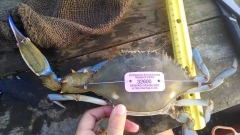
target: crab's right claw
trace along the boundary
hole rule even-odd
[[[37,75],[38,75],[46,87],[47,87],[53,90],[58,90],[61,88],[60,81],[52,70],[48,62],[44,56],[30,40],[30,39],[22,35],[16,27],[10,15],[9,14],[8,20],[9,18],[9,23],[16,39],[17,40],[17,44],[19,48],[21,55],[25,62],[32,71]]]

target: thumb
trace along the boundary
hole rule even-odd
[[[123,135],[126,119],[126,109],[124,105],[120,104],[116,106],[115,106],[110,116],[107,132],[110,135]]]

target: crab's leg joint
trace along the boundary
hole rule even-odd
[[[92,67],[90,66],[82,68],[76,71],[80,73],[85,73],[86,71],[89,72],[90,71]]]
[[[177,120],[178,122],[183,123],[185,124],[183,125],[185,129],[186,128],[190,132],[196,133],[195,132],[193,129],[193,128],[195,124],[194,119],[192,119],[189,113],[183,111],[177,112],[173,114],[170,114],[170,115],[172,118]],[[192,135],[194,134],[189,134]]]
[[[213,112],[214,104],[212,100],[209,100],[209,103],[207,107],[206,106],[205,115],[205,121],[207,124],[210,120],[212,110]]]
[[[216,77],[215,80],[223,79],[229,77],[230,76],[237,71],[238,63],[236,58],[234,58],[232,65],[232,67],[226,70]]]
[[[187,91],[186,94],[190,94],[198,92],[204,92],[209,91],[217,87],[223,83],[224,79],[228,77],[237,71],[237,68],[238,64],[236,58],[234,58],[233,62],[232,67],[226,70],[216,77],[214,81],[213,82],[206,85],[203,85],[199,87],[193,88]]]
[[[12,30],[17,41],[17,44],[20,51],[22,57],[27,65],[36,75],[40,77],[45,86],[53,90],[58,90],[61,88],[60,81],[62,79],[57,78],[56,74],[53,72],[47,60],[34,44],[31,42],[29,38],[27,38],[21,34],[21,33],[16,27],[10,15],[9,14],[8,20],[9,18],[9,23]]]
[[[206,107],[205,112],[205,121],[206,123],[209,122],[211,115],[212,109],[213,111],[213,106],[214,106],[212,101],[211,100],[193,99],[182,99],[177,101],[173,104],[176,106],[190,106],[195,105],[204,106]],[[171,113],[170,111],[170,116],[178,121],[182,123],[184,123],[183,128],[182,130],[184,135],[192,135],[197,133],[193,130],[194,125],[194,121],[191,117],[189,113],[182,111],[181,112]]]
[[[208,69],[204,63],[203,64],[202,58],[199,52],[196,48],[194,48],[192,49],[193,55],[193,56],[196,66],[200,69],[203,74],[203,76],[201,76],[195,77],[195,81],[196,79],[200,84],[198,85],[201,85],[201,83],[205,83],[209,81],[210,77],[210,74]]]
[[[82,68],[78,70],[77,71],[77,72],[84,73],[87,71],[88,72],[95,72],[99,71],[102,67],[103,66],[108,62],[108,60],[104,60],[106,61],[103,61],[97,64],[92,67],[91,66]]]
[[[205,113],[205,121],[206,123],[209,122],[212,110],[213,110],[214,104],[212,100],[208,100],[196,99],[182,99],[175,102],[176,107],[177,106],[190,106],[195,105],[202,106],[206,106]]]
[[[200,86],[204,83],[207,83],[209,79],[207,76],[196,76],[192,79],[197,82],[198,82],[198,86]]]
[[[48,99],[52,101],[61,107],[66,108],[58,101],[70,101],[68,100],[82,101],[96,104],[101,105],[108,105],[108,102],[102,99],[92,97],[78,94],[48,94]]]

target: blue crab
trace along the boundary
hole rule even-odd
[[[231,67],[218,75],[212,83],[208,83],[210,76],[208,69],[203,62],[197,49],[193,47],[193,57],[197,67],[202,71],[203,75],[192,77],[177,63],[165,54],[159,54],[155,52],[145,52],[127,53],[121,56],[117,56],[113,59],[104,61],[92,67],[85,67],[62,78],[57,78],[57,76],[52,70],[47,60],[31,41],[20,33],[14,24],[10,15],[9,17],[9,22],[17,41],[17,45],[25,62],[28,66],[42,81],[46,87],[54,91],[61,90],[61,94],[49,94],[48,98],[55,103],[62,107],[64,107],[59,101],[73,100],[90,102],[101,105],[112,105],[123,104],[126,106],[128,115],[136,116],[163,115],[170,115],[171,117],[179,122],[184,123],[184,134],[196,134],[193,130],[194,122],[189,113],[184,111],[176,111],[174,106],[183,106],[198,105],[205,106],[205,120],[207,123],[210,119],[210,114],[213,109],[213,103],[211,100],[197,99],[181,99],[177,100],[177,98],[183,94],[189,94],[197,92],[204,92],[209,91],[217,87],[223,83],[224,79],[236,72],[238,64],[235,57]],[[158,74],[163,74],[165,78],[157,78],[158,75],[154,75],[153,79],[141,80],[137,83],[148,83],[143,86],[151,86],[148,82],[156,81],[153,85],[158,87],[161,82],[165,87],[160,91],[129,92],[125,90],[127,82],[131,82],[133,80],[124,78],[124,76],[131,73],[136,74]],[[106,100],[86,96],[79,94],[85,92],[93,92],[105,98]],[[100,127],[107,127],[104,123],[103,125],[99,125],[100,129],[96,132],[104,130]]]

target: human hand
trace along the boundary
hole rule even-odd
[[[85,112],[79,123],[78,128],[76,132],[76,135],[95,135],[94,131],[93,130],[95,125],[97,121],[105,117],[111,116],[110,117],[108,125],[107,132],[107,133],[111,135],[123,135],[124,129],[129,132],[137,132],[139,128],[140,127],[136,124],[126,119],[126,110],[125,106],[120,104],[121,105],[118,105],[113,108],[110,106],[102,106],[94,109],[88,110],[90,111]]]

